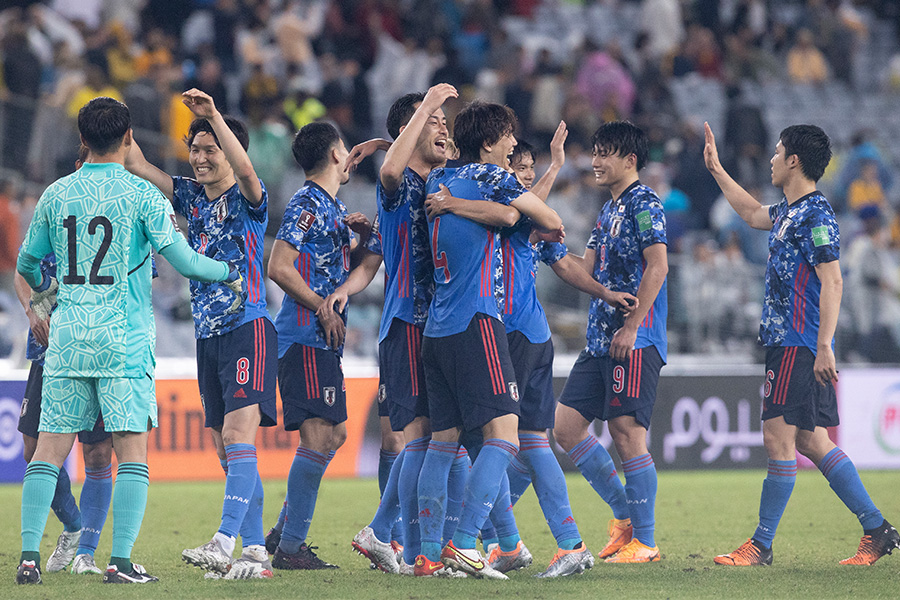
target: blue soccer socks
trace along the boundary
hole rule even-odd
[[[82,526],[81,515],[71,490],[71,483],[67,470],[63,467],[59,472],[57,483],[53,499],[51,503],[51,508],[64,526],[64,530],[68,532],[72,532],[80,530]]]
[[[839,447],[835,447],[820,462],[819,469],[828,481],[831,488],[841,500],[858,518],[864,530],[869,530],[879,527],[882,523],[883,517],[872,501],[861,481],[855,465],[843,452]]]
[[[59,468],[50,463],[32,460],[26,468],[23,482],[21,516],[22,560],[34,560],[39,561],[39,548],[52,500],[56,491]]]
[[[582,540],[570,506],[564,474],[550,446],[548,439],[540,435],[519,433],[520,447],[518,456],[511,463],[508,473],[513,472],[513,467],[518,462],[534,475],[534,489],[546,520],[556,540],[558,547],[564,550],[572,550]],[[513,477],[510,481],[511,496],[513,493]],[[513,504],[517,500],[513,495]]]
[[[651,454],[647,453],[623,462],[622,466],[626,481],[625,489],[633,530],[633,537],[645,545],[651,548],[655,547],[654,532],[655,522],[654,517],[655,501],[657,489],[657,474]]]
[[[400,516],[399,480],[403,462],[406,454],[405,448],[392,464],[388,478],[382,492],[380,504],[370,524],[375,536],[378,540],[387,542],[391,540],[394,526]],[[380,477],[380,464],[379,469],[379,481]]]
[[[381,448],[379,456],[378,473],[378,478],[380,495],[383,496],[386,488],[392,467],[399,454],[399,453],[388,451]]]
[[[251,444],[238,443],[225,446],[227,466],[226,480],[221,522],[218,532],[232,539],[232,548],[251,503],[252,496],[256,493],[256,489],[258,477],[256,447]]]
[[[763,484],[760,503],[759,516],[759,524],[752,538],[767,548],[771,548],[777,528],[793,489],[796,480],[797,468],[796,460],[780,461],[769,459],[768,464],[768,472]]]
[[[465,488],[471,466],[471,462],[465,448],[460,446],[450,470],[447,487],[447,500],[445,517],[441,542],[445,543],[451,539],[458,525],[463,503]]]
[[[522,454],[528,441],[524,440],[525,434],[520,434],[520,447],[519,454],[511,461],[507,470],[510,492],[510,499],[514,506],[532,483],[531,475],[528,467]]]
[[[112,501],[113,509],[113,536],[110,563],[118,566],[120,570],[127,573],[131,571],[131,552],[140,530],[146,506],[149,481],[149,469],[146,463],[125,462],[118,464],[117,473]]]
[[[97,469],[85,468],[85,478],[80,497],[82,516],[82,533],[76,554],[88,554],[93,556],[98,545],[101,532],[107,518],[112,494],[112,484],[111,465]]]
[[[297,450],[288,476],[287,511],[279,547],[284,553],[296,554],[306,538],[312,519],[320,483],[329,462],[328,456],[300,446]]]
[[[509,491],[509,482],[506,470],[502,474],[498,493],[489,514],[489,520],[495,528],[500,550],[504,552],[513,552],[521,539],[518,532],[517,525],[512,510],[512,503]]]
[[[253,493],[250,498],[250,502],[239,530],[242,540],[242,546],[245,547],[252,545],[265,545],[265,537],[263,525],[264,488],[257,469],[255,476],[256,482]]]
[[[398,493],[399,497],[404,541],[403,557],[406,564],[412,565],[415,561],[415,557],[421,553],[420,528],[418,517],[419,509],[418,505],[420,474],[427,453],[430,437],[422,437],[411,441],[405,447],[405,454],[398,481]]]
[[[421,549],[419,553],[424,555],[430,560],[436,562],[440,561],[445,517],[447,510],[448,484],[451,469],[457,457],[459,444],[455,442],[442,442],[431,440],[428,444],[422,465],[418,483],[418,519]],[[406,551],[404,547],[404,557],[410,565],[413,561],[406,559]]]
[[[590,435],[571,449],[568,454],[590,485],[611,508],[615,519],[627,519],[631,516],[627,501],[625,490],[618,476],[611,456],[595,436]]]
[[[465,496],[465,502],[459,525],[452,541],[457,548],[470,549],[475,547],[475,539],[479,530],[485,521],[497,498],[503,476],[510,462],[518,450],[517,446],[501,439],[491,438],[485,440],[482,448],[471,470]]]

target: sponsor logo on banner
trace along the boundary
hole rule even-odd
[[[900,455],[900,382],[886,389],[879,399],[874,415],[874,433],[875,439],[879,446],[885,453],[896,456]]]

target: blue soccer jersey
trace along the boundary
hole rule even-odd
[[[350,262],[351,231],[344,221],[348,211],[339,199],[333,198],[317,184],[308,181],[295,194],[288,203],[276,239],[285,241],[299,252],[294,266],[312,291],[322,297],[328,296],[348,278]],[[279,357],[283,357],[294,343],[327,350],[331,349],[326,342],[323,329],[319,323],[314,311],[308,309],[286,294],[275,321],[278,334]],[[336,352],[342,353],[342,346]]]
[[[230,332],[244,324],[261,317],[270,318],[266,306],[265,286],[263,279],[263,247],[267,221],[267,193],[261,181],[263,196],[260,206],[254,206],[245,198],[236,183],[217,199],[209,199],[202,185],[190,178],[173,177],[173,208],[188,221],[188,240],[192,248],[200,254],[238,267],[245,282],[244,301],[240,310],[231,314],[225,314],[233,301],[233,293],[223,282],[202,282],[191,280],[192,310],[195,326],[195,337],[202,339]]]
[[[420,327],[424,327],[434,290],[433,268],[428,238],[428,225],[424,207],[425,195],[425,182],[415,171],[406,167],[400,187],[391,195],[386,194],[379,180],[377,184],[378,211],[372,233],[366,248],[383,256],[385,268],[385,298],[379,334],[379,342],[384,341],[394,317]]]
[[[435,292],[430,308],[424,335],[430,337],[445,337],[464,331],[476,313],[483,313],[501,320],[499,305],[502,301],[502,268],[499,233],[495,230],[453,214],[444,214],[429,222],[432,257],[434,268]],[[454,197],[497,202],[507,205],[527,191],[512,174],[493,164],[470,163],[456,170],[441,168],[433,170],[428,179],[426,193],[437,191],[441,183],[447,186]]]
[[[564,244],[541,243],[532,245],[529,240],[533,225],[531,219],[523,218],[513,227],[501,233],[503,265],[502,276],[504,294],[501,301],[502,318],[507,332],[521,331],[532,344],[547,342],[551,335],[546,316],[537,296],[536,283],[537,270],[541,260],[551,265],[567,254]]]
[[[759,334],[760,343],[765,346],[804,346],[816,353],[819,322],[819,302],[821,283],[815,271],[816,265],[838,260],[840,253],[840,234],[832,207],[821,193],[816,191],[791,204],[785,199],[769,208],[769,216],[773,223],[769,238],[769,257],[766,270],[766,292]]]
[[[604,206],[586,247],[595,251],[593,278],[612,291],[637,294],[645,267],[643,252],[649,246],[660,243],[667,243],[665,214],[659,198],[651,188],[635,182],[616,199],[608,201]],[[587,351],[594,356],[608,356],[613,334],[624,325],[624,318],[616,309],[597,298],[592,297],[587,330]],[[647,315],[638,328],[635,349],[655,346],[663,360],[667,359],[666,321],[667,317],[667,284],[665,280]]]

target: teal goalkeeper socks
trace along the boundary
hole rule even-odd
[[[113,511],[113,536],[110,562],[117,565],[121,571],[128,572],[132,569],[130,561],[132,549],[139,533],[146,507],[149,482],[149,469],[146,463],[125,462],[118,465],[112,501]]]
[[[40,543],[56,488],[59,468],[50,463],[39,461],[33,461],[27,465],[22,490],[21,531],[23,559],[34,559],[39,550]]]

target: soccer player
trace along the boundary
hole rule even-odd
[[[770,230],[764,305],[759,334],[760,343],[766,347],[766,370],[762,418],[764,441],[768,457],[768,473],[763,483],[757,529],[750,539],[733,552],[715,557],[716,564],[742,566],[772,564],[772,545],[777,528],[794,486],[797,471],[796,450],[816,464],[837,496],[857,517],[865,531],[855,555],[839,562],[852,565],[870,565],[900,545],[900,536],[872,502],[851,460],[830,439],[826,429],[839,424],[834,384],[838,379],[833,346],[842,292],[842,279],[839,264],[840,234],[832,207],[816,186],[831,158],[830,140],[820,127],[809,125],[794,125],[782,130],[771,161],[771,184],[783,190],[783,199],[775,205],[763,206],[732,179],[719,162],[713,131],[705,124],[704,162],[737,214],[754,229]]]
[[[359,292],[374,278],[383,258],[386,272],[385,301],[379,334],[379,359],[383,393],[379,395],[379,411],[387,409],[392,429],[403,433],[405,446],[389,476],[385,494],[373,520],[354,537],[353,547],[385,572],[396,573],[399,569],[390,541],[391,528],[398,515],[398,503],[404,542],[403,570],[410,573],[420,551],[419,533],[418,478],[430,438],[427,398],[421,354],[422,336],[434,287],[424,203],[425,182],[432,169],[444,164],[448,130],[442,106],[448,99],[457,97],[457,90],[449,84],[437,84],[424,93],[405,94],[392,105],[387,118],[387,128],[394,141],[388,148],[376,185],[377,217],[361,262],[348,279],[322,306],[326,312],[336,303],[342,311],[348,296]]]
[[[131,172],[153,183],[170,199],[176,212],[188,221],[188,239],[194,251],[235,264],[247,282],[246,291],[237,299],[223,283],[191,281],[192,306],[197,342],[198,381],[206,417],[226,479],[221,523],[212,540],[201,546],[182,551],[183,560],[229,578],[272,578],[271,565],[266,554],[262,521],[263,487],[258,472],[255,442],[258,428],[276,425],[276,331],[267,310],[263,272],[263,239],[267,224],[267,193],[246,152],[250,138],[243,123],[220,113],[209,95],[193,88],[183,94],[183,103],[195,114],[186,139],[195,179],[171,177],[148,162],[135,145],[125,165]],[[231,565],[237,534],[241,534],[243,546],[241,557]],[[238,311],[227,312],[235,300],[241,301]]]
[[[597,296],[627,314],[636,304],[636,298],[627,293],[611,292],[593,279],[567,254],[565,245],[557,241],[542,241],[539,232],[534,231],[530,219],[522,218],[516,225],[501,232],[504,288],[502,311],[512,362],[520,388],[522,413],[519,423],[520,452],[507,469],[512,505],[516,502],[534,478],[536,492],[546,519],[560,547],[550,565],[539,577],[558,577],[581,572],[593,565],[594,559],[582,541],[570,509],[563,473],[549,445],[546,431],[554,425],[555,401],[552,388],[553,349],[546,317],[537,298],[535,276],[539,260],[549,264],[560,277],[578,289]],[[567,134],[565,123],[561,123],[551,143],[551,163],[547,172],[534,187],[534,152],[530,144],[519,139],[510,157],[511,170],[523,186],[542,197],[546,196],[565,160],[564,145]],[[521,552],[501,550],[498,540],[489,540],[483,528],[484,543],[497,542],[489,552],[488,561],[494,569],[504,572],[523,566]],[[503,519],[509,507],[497,504],[491,513],[491,520],[498,516]],[[435,209],[435,199],[429,197],[428,208]],[[456,204],[473,201],[453,199]]]
[[[78,124],[83,143],[91,150],[88,161],[76,172],[55,182],[42,194],[18,257],[17,270],[34,290],[30,304],[40,319],[46,318],[58,297],[45,360],[40,434],[34,456],[26,470],[22,494],[22,554],[16,577],[17,583],[40,583],[39,546],[61,465],[70,450],[76,433],[94,425],[99,411],[109,432],[119,462],[112,503],[114,522],[111,561],[103,576],[103,583],[144,583],[158,581],[130,559],[146,505],[149,474],[146,462],[149,429],[156,425],[157,412],[153,377],[155,330],[150,299],[151,247],[168,260],[182,275],[209,281],[230,281],[238,294],[242,285],[239,272],[226,264],[195,254],[175,229],[173,210],[154,186],[124,171],[124,162],[133,142],[128,107],[108,97],[93,99],[79,111]],[[41,275],[40,260],[51,251],[57,256],[61,281]]]
[[[71,492],[69,478],[65,469],[60,469],[58,480],[51,507],[65,527],[59,537],[56,548],[48,559],[46,566],[47,572],[60,571],[73,562],[72,572],[76,574],[101,573],[93,558],[108,511],[112,489],[110,460],[112,451],[111,435],[104,430],[102,416],[98,418],[92,429],[78,432],[78,438],[82,445],[85,473],[85,480],[82,490],[80,511]],[[41,410],[41,392],[43,377],[43,367],[49,332],[49,319],[38,319],[30,305],[31,289],[21,275],[16,272],[15,285],[17,295],[25,310],[30,326],[25,356],[32,362],[27,382],[18,429],[23,435],[25,461],[31,462],[36,447]],[[56,257],[51,253],[41,260],[42,277],[56,278]]]
[[[98,544],[100,533],[107,517],[112,488],[110,461],[112,450],[111,436],[103,427],[102,416],[98,418],[92,430],[78,432],[78,438],[81,443],[86,477],[82,488],[80,512],[71,491],[68,472],[61,468],[51,508],[65,527],[58,539],[57,547],[48,559],[46,567],[47,572],[61,571],[73,561],[72,572],[76,574],[101,573],[94,563],[93,556]],[[49,318],[39,319],[30,306],[31,289],[20,273],[15,273],[15,289],[30,324],[25,355],[32,363],[27,382],[18,429],[23,435],[25,462],[31,461],[37,443],[40,414],[43,367],[49,332]],[[51,252],[40,261],[42,276],[56,277],[56,257]],[[75,165],[76,170],[82,167],[89,154],[87,147],[81,145]]]
[[[291,147],[294,157],[308,178],[288,203],[269,261],[269,275],[286,293],[276,320],[279,359],[278,378],[282,395],[285,430],[300,430],[300,442],[289,473],[284,527],[272,561],[276,569],[329,569],[337,567],[320,559],[306,542],[321,479],[333,454],[346,440],[347,407],[341,360],[345,330],[345,315],[317,313],[324,299],[346,280],[360,241],[350,231],[356,231],[364,243],[371,227],[364,215],[357,213],[350,215],[337,197],[340,186],[349,181],[349,172],[344,168],[348,153],[336,128],[325,121],[305,125],[296,135]]]
[[[640,183],[638,174],[649,158],[646,133],[629,122],[608,122],[594,133],[592,166],[598,186],[607,187],[613,197],[602,208],[582,258],[572,256],[605,288],[636,295],[639,304],[625,317],[616,306],[593,297],[590,307],[586,346],[573,367],[557,406],[554,436],[592,486],[612,508],[614,517],[609,524],[610,541],[598,555],[607,562],[636,563],[659,561],[660,555],[654,537],[654,510],[657,485],[656,471],[646,441],[660,370],[666,359],[667,273],[666,221],[661,202],[653,190]],[[606,421],[625,473],[624,489],[609,454],[587,429],[595,417]]]
[[[484,444],[474,463],[465,489],[463,509],[455,532],[441,552],[439,539],[426,539],[423,526],[422,559],[436,561],[479,577],[506,579],[505,575],[491,568],[475,547],[475,538],[498,495],[504,472],[517,450],[518,434],[519,396],[498,304],[496,274],[500,268],[498,231],[467,218],[463,212],[442,214],[429,223],[436,290],[430,307],[422,347],[432,429],[432,442],[457,445],[460,431],[482,429]],[[431,173],[426,190],[435,191],[442,182],[455,197],[496,203],[507,216],[506,225],[513,225],[524,213],[542,230],[555,230],[562,227],[558,215],[533,193],[526,191],[508,171],[508,156],[515,145],[515,115],[505,106],[474,101],[458,114],[454,127],[454,139],[464,166],[457,169],[437,169]],[[450,463],[437,457],[456,447],[428,449],[419,484],[420,510],[430,497],[430,513],[442,512]]]

